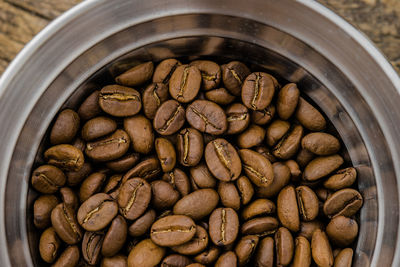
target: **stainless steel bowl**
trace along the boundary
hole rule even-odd
[[[0,233],[0,266],[31,266],[40,264],[37,249],[29,244],[37,241],[37,233],[30,224],[32,203],[36,194],[29,189],[30,169],[42,146],[41,141],[53,117],[62,106],[76,107],[81,96],[87,95],[105,75],[109,75],[105,68],[117,71],[130,62],[145,60],[157,60],[178,56],[220,56],[226,59],[235,58],[264,67],[276,75],[299,84],[304,93],[317,102],[343,138],[351,162],[357,167],[359,174],[358,184],[365,200],[360,216],[361,224],[355,255],[355,266],[400,266],[399,251],[399,189],[400,167],[399,163],[400,143],[400,79],[379,51],[360,33],[336,15],[314,1],[272,0],[249,0],[244,2],[237,0],[134,0],[86,1],[59,18],[38,35],[19,55],[0,80]]]

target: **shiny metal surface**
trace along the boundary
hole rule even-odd
[[[105,69],[121,70],[125,63],[143,60],[160,60],[167,57],[196,55],[207,56],[219,56],[221,60],[236,58],[264,68],[284,79],[298,83],[303,92],[319,105],[343,138],[350,159],[360,173],[358,183],[365,200],[361,215],[360,235],[355,254],[355,266],[400,266],[399,255],[399,206],[400,100],[400,79],[383,57],[367,39],[337,16],[313,1],[273,0],[247,0],[246,5],[236,0],[161,0],[135,1],[115,0],[86,1],[64,15],[46,29],[28,45],[12,64],[0,81],[0,219],[0,266],[38,266],[40,262],[35,248],[30,248],[29,242],[35,243],[38,235],[30,224],[30,213],[35,194],[28,190],[31,166],[42,146],[41,141],[52,119],[61,106],[73,107],[79,104],[79,99],[105,80],[99,76],[110,75]]]

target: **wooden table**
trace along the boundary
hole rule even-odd
[[[51,21],[58,16],[81,1],[82,0],[0,0],[0,76],[9,63],[24,46],[28,42],[43,28]],[[318,0],[353,24],[369,36],[385,54],[400,73],[400,0]]]

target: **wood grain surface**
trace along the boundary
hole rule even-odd
[[[0,0],[0,76],[9,63],[24,46],[28,42],[42,29],[51,21],[64,12],[82,1],[80,0]],[[384,53],[400,73],[400,0],[317,0],[344,18],[366,34]]]

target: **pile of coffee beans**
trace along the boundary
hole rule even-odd
[[[115,77],[115,82],[90,93],[77,110],[65,109],[58,114],[49,130],[48,141],[49,145],[43,156],[44,163],[33,170],[31,181],[33,187],[40,195],[33,205],[33,224],[42,231],[38,248],[42,260],[54,266],[107,266],[151,267],[216,266],[220,267],[249,266],[291,266],[295,267],[316,266],[351,266],[354,243],[358,234],[357,214],[364,200],[355,187],[357,171],[343,160],[344,149],[335,133],[326,133],[327,121],[317,108],[307,101],[294,82],[281,86],[277,79],[264,72],[253,72],[243,63],[234,61],[221,65],[209,60],[197,60],[184,64],[175,59],[166,59],[155,67],[153,62],[141,63]]]

